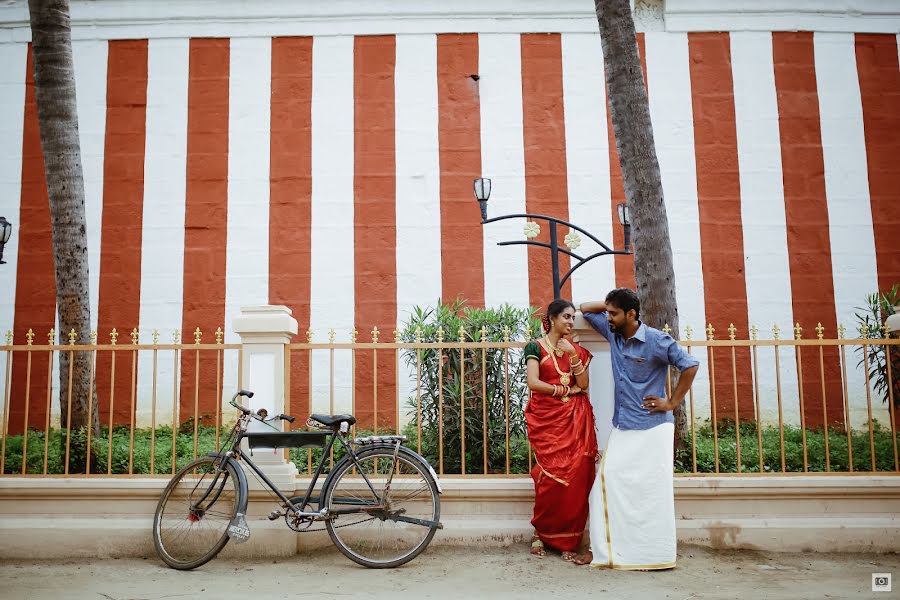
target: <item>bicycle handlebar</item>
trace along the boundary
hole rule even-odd
[[[265,420],[267,413],[264,409],[260,409],[258,414],[254,415],[252,410],[238,404],[237,399],[239,397],[253,398],[254,394],[253,392],[245,390],[239,390],[231,399],[230,404],[237,409],[243,414],[252,416],[260,420]],[[284,414],[279,414],[275,418],[292,423],[295,421],[295,417]]]

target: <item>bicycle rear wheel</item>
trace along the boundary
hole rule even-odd
[[[405,564],[423,552],[437,531],[440,514],[440,501],[437,485],[428,467],[415,456],[400,451],[395,464],[393,448],[377,448],[364,451],[357,456],[360,468],[356,469],[352,462],[342,462],[322,497],[331,517],[326,521],[326,527],[333,542],[344,555],[361,565],[371,568],[390,568]],[[384,493],[393,462],[394,472],[389,492]],[[359,472],[364,473],[372,486],[371,490]]]
[[[202,457],[186,466],[173,477],[162,494],[154,517],[153,538],[158,555],[170,567],[181,570],[188,570],[201,566],[216,556],[229,541],[227,530],[238,509],[240,499],[237,477],[231,464],[225,464],[223,469],[218,469],[213,457]]]

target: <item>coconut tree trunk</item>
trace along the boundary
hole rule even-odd
[[[69,342],[68,332],[75,330],[77,344],[89,344],[90,312],[85,197],[79,141],[75,83],[68,0],[29,0],[36,96],[41,144],[50,206],[60,340]],[[90,352],[73,352],[71,396],[69,392],[70,352],[60,352],[60,411],[63,428],[76,430],[91,426],[97,428],[97,402],[93,401],[93,415],[88,414],[90,387]],[[78,449],[73,439],[70,450],[70,471],[84,466],[84,448]]]
[[[674,337],[678,338],[679,322],[675,291],[673,259],[659,165],[656,154],[647,93],[643,77],[634,23],[629,0],[594,0],[604,54],[605,72],[611,117],[622,174],[626,199],[630,207],[633,237],[635,279],[641,304],[642,321],[661,330],[668,323]],[[675,415],[677,439],[683,441],[687,423],[684,412],[680,406]]]

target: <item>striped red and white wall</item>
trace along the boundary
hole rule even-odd
[[[228,325],[242,306],[272,303],[289,305],[303,330],[347,340],[350,330],[391,332],[413,306],[461,296],[474,305],[544,305],[550,298],[549,256],[535,249],[495,246],[501,240],[522,238],[522,223],[502,222],[483,228],[471,188],[474,176],[493,178],[490,214],[530,211],[565,217],[621,247],[614,209],[624,197],[605,95],[602,48],[597,33],[498,33],[76,39],[74,45],[80,133],[87,206],[92,318],[103,339],[110,329],[165,332],[203,330],[207,339],[222,325],[228,342],[238,341]],[[742,338],[755,323],[764,338],[776,323],[787,336],[796,321],[810,337],[819,321],[831,338],[841,322],[851,329],[866,294],[900,281],[900,75],[897,34],[831,32],[647,32],[639,35],[672,240],[680,319],[698,335],[711,322],[721,338],[733,322]],[[12,329],[19,343],[29,328],[42,334],[55,325],[54,265],[28,43],[0,43],[0,132],[0,213],[16,225],[0,271],[0,330]],[[633,281],[630,259],[599,260],[578,271],[563,293],[581,302]],[[302,379],[312,367],[316,390],[328,389],[325,356],[294,371]],[[797,393],[792,354],[781,357],[786,394]],[[837,353],[825,357],[827,386],[839,385]],[[341,395],[349,392],[350,365],[341,362],[336,377]],[[864,406],[863,373],[851,367],[851,383]],[[140,362],[138,378],[145,390],[150,365]],[[749,374],[749,356],[738,354],[738,371]],[[379,369],[394,368],[386,356]]]

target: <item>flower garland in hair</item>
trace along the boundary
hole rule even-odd
[[[545,333],[547,334],[550,332],[551,328],[551,324],[549,314],[545,314],[542,318],[542,327]]]

